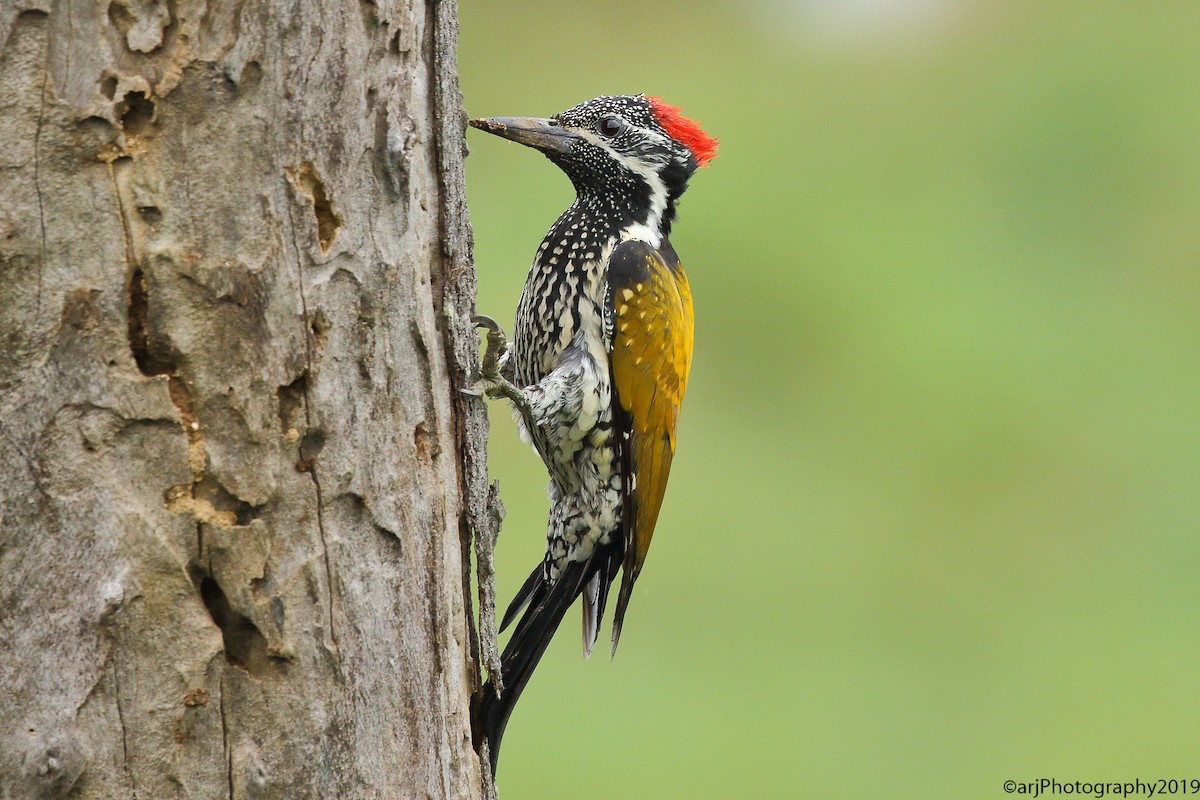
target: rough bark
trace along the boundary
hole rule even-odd
[[[473,797],[481,793],[479,763],[471,749],[467,699],[476,677],[467,580],[471,529],[494,535],[497,515],[481,461],[487,422],[480,404],[456,394],[475,356],[469,318],[474,287],[461,180],[463,118],[454,74],[454,3],[176,0],[1,0],[0,5],[0,644],[0,798]]]

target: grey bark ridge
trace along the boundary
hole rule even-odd
[[[457,76],[457,6],[451,2],[436,3],[435,58],[439,60],[434,96],[438,129],[438,154],[445,194],[441,208],[445,272],[442,283],[450,368],[455,384],[458,447],[462,460],[462,493],[463,588],[468,597],[470,592],[469,543],[473,543],[479,605],[477,630],[473,629],[474,661],[500,689],[502,685],[501,660],[497,641],[493,552],[504,516],[498,482],[488,482],[487,443],[489,424],[486,405],[481,398],[471,398],[460,391],[472,384],[479,371],[479,337],[471,320],[475,313],[476,279],[473,263],[473,236],[469,222],[464,181],[464,161],[468,153],[465,136],[466,118]],[[481,789],[486,800],[496,800],[497,792],[490,769],[480,767]],[[485,741],[479,764],[489,764]],[[476,685],[483,678],[476,672]]]
[[[0,798],[473,798],[489,791],[471,747],[468,700],[477,680],[468,581],[472,532],[494,537],[499,507],[487,492],[484,412],[458,396],[475,334],[461,325],[475,292],[461,171],[463,123],[455,76],[455,3],[139,0],[84,3],[13,0],[0,6],[0,424]]]

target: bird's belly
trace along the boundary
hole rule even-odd
[[[534,405],[541,424],[533,434],[534,444],[563,495],[575,494],[593,489],[604,483],[616,472],[612,412],[612,387],[606,363],[600,363],[589,353],[581,353],[571,360],[575,363],[546,382]]]
[[[533,404],[540,424],[532,434],[533,442],[546,465],[552,479],[548,490],[551,506],[548,523],[547,562],[552,579],[569,560],[586,560],[598,542],[606,542],[621,527],[622,487],[612,413],[612,389],[606,350],[598,336],[582,335],[565,350],[555,370],[538,384]]]
[[[582,446],[572,464],[562,466],[562,474],[569,477],[565,481],[553,470],[548,492],[551,503],[547,533],[547,559],[551,579],[555,578],[567,561],[584,561],[591,555],[597,543],[607,543],[620,528],[622,505],[622,486],[610,430],[597,428],[590,438],[598,443]]]

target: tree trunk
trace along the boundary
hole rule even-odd
[[[467,798],[481,795],[479,762],[471,748],[467,700],[476,676],[467,574],[469,531],[495,532],[480,455],[487,425],[479,403],[461,404],[456,389],[475,354],[469,316],[474,287],[461,178],[463,116],[456,88],[454,2],[393,1],[3,0],[0,4],[0,619],[0,798]]]

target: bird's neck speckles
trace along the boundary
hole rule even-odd
[[[544,238],[535,260],[535,268],[540,267],[544,270],[569,273],[588,268],[597,260],[607,240],[613,237],[618,230],[617,223],[609,217],[597,214],[577,200],[558,219]]]
[[[553,369],[560,355],[582,331],[594,338],[603,336],[602,310],[604,295],[603,256],[619,229],[616,221],[606,215],[598,215],[577,200],[556,221],[540,246],[529,274],[518,310],[513,349],[517,378],[527,386],[538,381]]]

